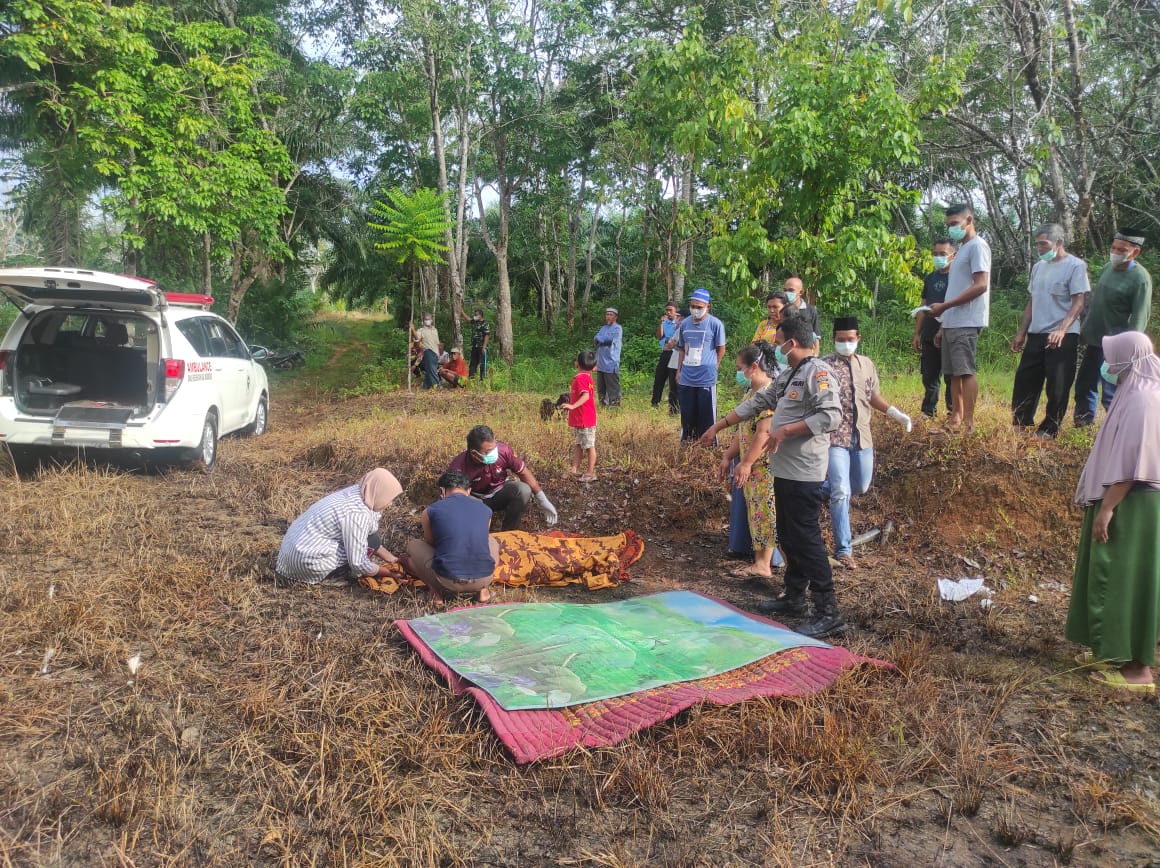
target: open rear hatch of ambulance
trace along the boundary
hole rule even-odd
[[[0,272],[0,290],[22,309],[31,306],[44,306],[90,308],[106,308],[114,310],[157,310],[166,306],[166,296],[154,282],[139,278],[81,269],[53,268],[2,268]]]

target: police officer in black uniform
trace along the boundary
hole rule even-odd
[[[779,358],[785,357],[787,368],[772,385],[736,407],[707,431],[700,442],[709,446],[719,431],[753,417],[765,409],[774,408],[767,445],[775,488],[777,539],[786,557],[785,594],[773,601],[757,607],[763,613],[805,619],[810,613],[806,598],[807,587],[813,600],[813,618],[797,628],[803,635],[818,638],[842,632],[847,626],[838,609],[830,564],[820,528],[820,513],[824,499],[822,487],[827,475],[830,435],[841,422],[841,406],[832,369],[816,356],[813,328],[803,317],[791,316],[783,319],[776,334]]]

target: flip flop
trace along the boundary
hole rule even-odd
[[[735,568],[727,571],[727,575],[733,578],[749,581],[759,581],[773,579],[773,575],[765,575],[753,570],[752,568]]]
[[[1083,651],[1076,654],[1073,659],[1077,665],[1100,670],[1117,669],[1116,663],[1112,661],[1096,658],[1092,651]]]
[[[1154,683],[1132,683],[1127,681],[1118,669],[1089,673],[1089,679],[1105,686],[1136,693],[1155,694],[1156,689]]]
[[[592,474],[584,474],[578,477],[578,481],[581,483],[589,483],[597,481],[598,477]]]

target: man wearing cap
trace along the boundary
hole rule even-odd
[[[832,382],[840,400],[842,415],[838,429],[830,434],[827,482],[836,561],[848,570],[858,569],[852,554],[852,534],[849,515],[851,496],[865,494],[871,484],[874,468],[874,455],[870,421],[873,409],[882,412],[910,432],[912,420],[903,412],[886,401],[879,392],[879,380],[875,365],[869,358],[856,352],[860,338],[858,317],[836,317],[833,326],[834,353],[821,359],[833,370]]]
[[[709,314],[710,294],[705,288],[696,288],[690,296],[688,306],[690,314],[682,323],[677,337],[679,401],[680,405],[683,442],[697,441],[713,424],[716,413],[716,389],[719,365],[726,351],[726,334],[724,324],[718,319]]]
[[[1063,226],[1053,223],[1040,226],[1035,232],[1037,259],[1031,272],[1028,290],[1029,296],[1018,330],[1011,344],[1011,352],[1022,353],[1014,378],[1012,397],[1013,424],[1024,431],[1033,427],[1041,394],[1046,384],[1046,414],[1035,436],[1043,440],[1056,437],[1066,416],[1075,374],[1080,334],[1079,318],[1090,290],[1086,265],[1083,260],[1066,252]]]
[[[1098,410],[1097,401],[1100,397],[1098,390],[1102,387],[1102,404],[1107,410],[1115,393],[1115,382],[1100,372],[1104,362],[1102,347],[1103,337],[1129,331],[1146,331],[1150,312],[1152,283],[1149,273],[1136,261],[1145,240],[1141,231],[1124,227],[1115,233],[1111,246],[1109,262],[1102,268],[1094,290],[1090,296],[1090,306],[1084,319],[1081,334],[1083,356],[1075,381],[1074,423],[1079,428],[1093,423]]]
[[[623,339],[623,329],[617,322],[618,310],[609,306],[605,312],[605,323],[597,332],[593,342],[597,349],[596,386],[600,403],[604,406],[619,407],[621,400],[621,391],[619,378],[620,358]]]
[[[454,347],[450,350],[449,359],[446,364],[439,366],[438,373],[442,384],[452,388],[466,385],[468,376],[468,369],[462,353],[462,347]]]
[[[786,559],[784,596],[756,608],[762,613],[799,618],[809,618],[808,589],[813,600],[814,618],[797,628],[803,635],[818,638],[843,631],[847,626],[838,609],[831,568],[819,525],[830,449],[830,434],[838,428],[843,414],[832,368],[816,356],[814,334],[806,320],[793,315],[783,318],[776,333],[778,358],[785,358],[786,368],[772,385],[755,393],[707,430],[700,442],[709,446],[718,431],[759,415],[762,410],[773,409],[768,435],[756,434],[733,480],[738,485],[745,484],[752,463],[762,450],[768,451],[774,491],[777,539]]]

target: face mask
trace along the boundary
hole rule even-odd
[[[498,459],[498,447],[495,447],[486,454],[482,454],[477,451],[475,453],[482,464],[488,465],[495,464]]]
[[[936,255],[932,257],[933,259],[934,265],[937,270],[941,270],[949,264],[949,256],[940,256]]]
[[[432,320],[428,319],[424,319],[422,324],[426,327],[428,327],[432,325]]]
[[[1039,260],[1043,262],[1049,262],[1056,258],[1057,252],[1054,247],[1049,250],[1039,254]]]
[[[789,366],[789,358],[783,350],[782,345],[775,347],[775,356],[777,363],[781,366]],[[785,345],[788,345],[788,340]]]
[[[835,349],[838,354],[844,357],[848,357],[854,354],[858,344],[857,340],[851,341],[835,342]]]
[[[785,290],[785,294],[789,303],[794,304],[797,299],[797,292],[795,291]]]
[[[476,316],[473,316],[473,321],[478,322],[482,320],[482,317],[478,315],[474,315]]]
[[[707,308],[691,308],[690,311],[692,318],[696,320],[702,320],[708,312]]]
[[[1128,259],[1128,255],[1112,252],[1109,258],[1113,267],[1118,267],[1124,264]]]
[[[747,388],[751,386],[751,379],[745,375],[742,371],[737,371],[735,379],[738,385]]]
[[[967,232],[965,228],[957,225],[947,226],[947,233],[950,238],[956,242],[961,241],[966,237]]]

